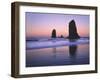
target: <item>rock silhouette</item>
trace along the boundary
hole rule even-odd
[[[62,36],[61,34],[60,38],[64,38],[63,34]]]
[[[55,38],[56,38],[56,30],[54,28],[52,31],[52,36],[50,37]]]
[[[71,39],[77,39],[81,37],[78,35],[76,24],[74,20],[71,20],[69,23],[69,34],[68,38]]]

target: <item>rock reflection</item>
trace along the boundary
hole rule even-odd
[[[56,57],[56,55],[57,51],[55,46],[53,49],[52,47],[52,52],[55,59]]]
[[[77,61],[76,57],[77,55],[77,45],[73,45],[69,46],[69,49],[70,61],[71,64],[75,64]]]
[[[76,59],[77,51],[77,45],[70,45],[69,48],[69,52],[71,63],[76,63]],[[77,42],[78,39],[73,39],[71,40],[69,41],[71,42]]]
[[[70,56],[75,57],[77,52],[77,45],[72,45],[70,46],[69,47],[69,52]]]

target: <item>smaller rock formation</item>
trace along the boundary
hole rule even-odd
[[[63,34],[62,36],[61,34],[60,38],[64,38]]]
[[[56,30],[54,28],[52,31],[52,35],[51,36],[52,38],[56,38]]]

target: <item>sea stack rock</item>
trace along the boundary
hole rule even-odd
[[[52,36],[50,37],[55,38],[56,38],[56,30],[54,28],[52,31]]]
[[[71,20],[69,23],[69,34],[68,38],[71,39],[77,39],[81,37],[78,35],[76,24],[74,20]]]

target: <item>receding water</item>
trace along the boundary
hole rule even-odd
[[[89,43],[87,43],[85,44],[72,45],[68,46],[62,46],[50,48],[34,49],[27,49],[26,52],[26,67],[34,67],[39,66],[37,67],[42,66],[53,66],[68,65],[74,65],[85,64],[89,64]]]

